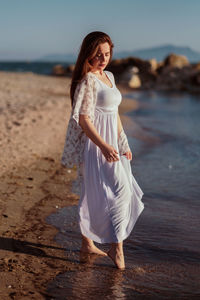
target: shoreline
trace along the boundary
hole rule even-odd
[[[0,82],[1,98],[0,106],[1,110],[0,118],[1,126],[4,130],[1,136],[1,146],[6,144],[6,148],[1,148],[1,162],[2,166],[1,185],[2,196],[0,200],[1,214],[1,233],[0,242],[1,256],[0,260],[1,288],[0,296],[4,299],[19,299],[29,296],[33,299],[45,299],[46,293],[46,284],[58,274],[76,268],[72,262],[68,261],[64,249],[55,242],[54,238],[58,230],[53,226],[46,223],[45,218],[59,209],[66,206],[78,204],[78,196],[71,192],[72,181],[76,178],[76,168],[69,170],[61,165],[60,161],[70,110],[70,100],[68,90],[69,79],[53,77],[43,75],[0,72],[1,84]],[[136,100],[123,98],[123,104],[119,109],[122,120],[127,120],[125,112],[139,108],[139,104]],[[121,88],[122,97],[126,90]]]

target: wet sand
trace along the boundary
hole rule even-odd
[[[72,182],[76,177],[76,168],[69,170],[60,165],[60,160],[63,148],[66,129],[71,110],[69,94],[70,79],[45,76],[28,73],[20,73],[0,72],[0,123],[1,127],[0,140],[1,189],[0,206],[1,211],[0,220],[1,227],[0,246],[0,278],[1,286],[0,299],[46,299],[48,296],[46,291],[47,283],[55,278],[59,274],[79,267],[72,261],[68,260],[65,251],[54,239],[58,229],[46,223],[45,218],[59,209],[69,205],[78,205],[78,196],[71,191]],[[123,99],[120,109],[123,126],[129,119],[121,114],[139,108],[137,100]],[[142,128],[132,122],[131,126],[135,127],[135,134],[141,137]],[[126,92],[121,86],[120,91]]]

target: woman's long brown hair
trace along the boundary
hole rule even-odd
[[[83,40],[74,69],[72,74],[72,78],[70,88],[71,107],[72,105],[73,107],[73,99],[77,84],[80,82],[85,75],[87,73],[91,70],[92,66],[89,61],[97,54],[99,44],[107,42],[110,46],[110,55],[109,64],[112,59],[113,49],[114,45],[112,42],[110,37],[106,33],[98,31],[94,31],[94,32],[89,33]]]

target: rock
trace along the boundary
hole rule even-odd
[[[200,88],[200,71],[190,77],[190,83],[193,85],[199,86]]]
[[[140,78],[137,74],[133,74],[131,79],[128,83],[129,87],[134,88],[140,88],[141,86],[141,82]]]
[[[159,71],[159,76],[157,77],[156,84],[156,88],[160,90],[173,90],[192,91],[198,92],[198,87],[199,85],[199,90],[200,92],[200,88],[199,83],[200,85],[199,76],[200,72],[196,70],[195,66],[191,65],[183,66],[182,68],[169,66],[161,67]]]
[[[66,68],[66,72],[72,74],[73,70],[74,71],[75,66],[76,65],[72,64],[70,65]]]
[[[200,71],[200,62],[196,64],[195,64],[194,68],[196,69],[194,70]]]
[[[141,82],[140,78],[138,74],[139,73],[139,69],[136,67],[130,67],[122,74],[121,79],[121,81],[123,81],[127,82],[129,87],[133,88],[137,88],[141,87]]]
[[[180,90],[181,88],[180,73],[180,69],[169,66],[165,67],[163,67],[162,70],[157,78],[156,84],[158,89],[161,90]]]
[[[156,72],[156,70],[158,67],[158,63],[156,59],[154,58],[153,58],[149,60],[149,62],[151,66],[151,70],[152,72]]]
[[[148,88],[152,86],[155,81],[157,76],[156,72],[152,71],[152,64],[154,68],[155,66],[155,61],[151,62],[143,60],[139,58],[131,57],[127,57],[129,58],[113,60],[109,66],[108,65],[108,70],[114,73],[116,80],[117,83],[121,83],[127,85],[127,86]],[[133,69],[136,68],[138,69]],[[136,75],[137,72],[137,77]]]
[[[65,68],[60,64],[54,66],[52,71],[52,75],[59,76],[64,76],[65,74]]]
[[[186,56],[182,55],[179,55],[172,53],[166,57],[164,61],[164,67],[166,66],[182,68],[184,66],[190,65],[189,64],[189,62]]]
[[[119,59],[113,60],[108,67],[108,69],[112,72],[116,74],[121,74],[126,71],[131,67],[136,67],[138,68],[140,73],[147,74],[150,72],[151,72],[151,65],[149,61],[141,60],[143,59],[132,57],[127,57],[129,58]]]
[[[129,81],[132,77],[134,75],[139,73],[139,69],[137,67],[133,67],[131,66],[127,68],[125,72],[122,73],[121,78],[122,80]]]
[[[74,64],[68,65],[70,66],[64,67],[63,65],[59,64],[57,65],[56,65],[53,67],[51,75],[58,76],[71,76],[74,70],[75,66]]]

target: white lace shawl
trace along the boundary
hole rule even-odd
[[[94,77],[95,75],[90,72],[88,72],[77,86],[74,95],[74,100],[72,109],[68,125],[65,139],[64,148],[61,160],[61,164],[66,167],[73,168],[75,164],[77,167],[77,188],[78,188],[76,192],[79,193],[80,186],[82,177],[82,173],[83,153],[86,140],[86,135],[85,133],[79,124],[79,114],[84,114],[89,116],[92,123],[94,123],[94,113],[96,104],[97,96],[97,92],[96,81]],[[118,141],[119,154],[121,155],[130,150],[127,138],[125,133],[122,128]],[[114,80],[113,73],[112,75]]]

